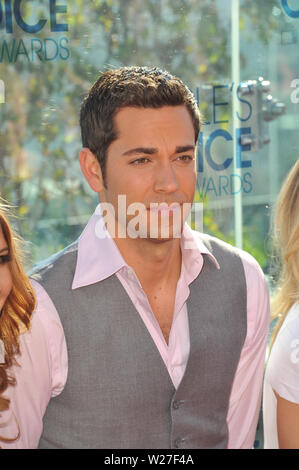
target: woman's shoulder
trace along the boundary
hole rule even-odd
[[[295,303],[290,309],[278,334],[274,343],[268,360],[265,379],[278,394],[284,398],[295,403],[299,403],[299,303]]]
[[[288,357],[288,355],[292,353],[293,346],[297,340],[299,345],[299,302],[295,302],[287,314],[274,342],[271,352],[270,357],[273,360],[278,360],[278,357]]]
[[[287,314],[285,319],[278,333],[277,338],[278,343],[283,344],[293,338],[294,339],[299,338],[299,302],[295,302],[292,306]]]
[[[65,384],[67,375],[67,350],[65,337],[62,325],[56,309],[52,301],[42,286],[36,281],[31,280],[32,286],[34,290],[36,298],[36,307],[32,315],[31,322],[29,330],[20,335],[21,362],[25,366],[29,360],[33,367],[39,370],[42,363],[47,374],[51,379],[51,395],[54,396],[60,393]]]

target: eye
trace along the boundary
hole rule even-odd
[[[150,160],[146,157],[141,157],[129,163],[132,165],[141,165],[146,163]]]
[[[193,156],[189,155],[182,155],[178,157],[177,160],[185,162],[189,162],[194,160]]]
[[[3,264],[5,264],[11,261],[11,258],[9,254],[5,255],[0,256],[0,265]]]

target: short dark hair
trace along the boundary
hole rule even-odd
[[[198,106],[193,94],[181,80],[167,72],[156,67],[144,67],[130,66],[104,72],[94,84],[82,103],[80,115],[80,124],[83,147],[89,148],[95,155],[99,162],[105,183],[105,167],[108,147],[117,137],[117,130],[114,124],[114,117],[119,109],[127,107],[159,108],[165,106],[174,106],[185,105],[191,116],[195,133],[195,143],[197,142],[200,126],[200,116]]]

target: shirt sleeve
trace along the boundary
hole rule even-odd
[[[20,335],[20,355],[16,357],[18,364],[13,366],[10,371],[10,375],[14,376],[16,380],[16,386],[9,386],[3,395],[11,400],[9,409],[1,413],[0,422],[0,436],[11,438],[17,436],[19,428],[20,436],[17,440],[10,443],[0,442],[0,446],[5,449],[31,449],[37,447],[42,433],[42,420],[50,398],[57,395],[63,390],[67,375],[67,349],[63,329],[57,312],[51,300],[43,288],[36,281],[32,281],[37,299],[37,306],[32,316],[30,330]]]
[[[247,253],[242,252],[241,256],[244,268],[247,286],[247,333],[232,387],[227,418],[227,422],[229,431],[229,437],[228,448],[244,449],[253,447],[261,403],[263,377],[269,326],[270,321],[269,290],[263,273],[260,267],[254,258]]]

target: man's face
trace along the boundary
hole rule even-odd
[[[108,147],[106,165],[106,187],[100,201],[110,203],[115,207],[116,220],[119,221],[118,206],[118,195],[126,196],[126,210],[132,203],[142,203],[145,208],[142,224],[147,223],[147,236],[150,237],[150,231],[149,222],[158,219],[159,236],[150,238],[161,238],[161,232],[162,215],[170,217],[170,226],[176,210],[180,211],[181,217],[180,232],[183,225],[182,211],[184,203],[192,204],[194,196],[196,181],[195,148],[195,134],[190,114],[185,106],[166,106],[159,109],[126,107],[120,110],[114,118],[114,123],[118,133],[118,138]],[[165,211],[150,210],[151,203],[166,203]],[[169,210],[167,206],[177,203],[178,209]],[[126,216],[126,224],[134,217],[133,214]],[[168,238],[172,238],[172,232]]]
[[[7,243],[4,237],[3,232],[0,225],[0,312],[3,307],[6,300],[12,288],[12,277],[10,272],[8,258],[9,260],[9,252]]]

